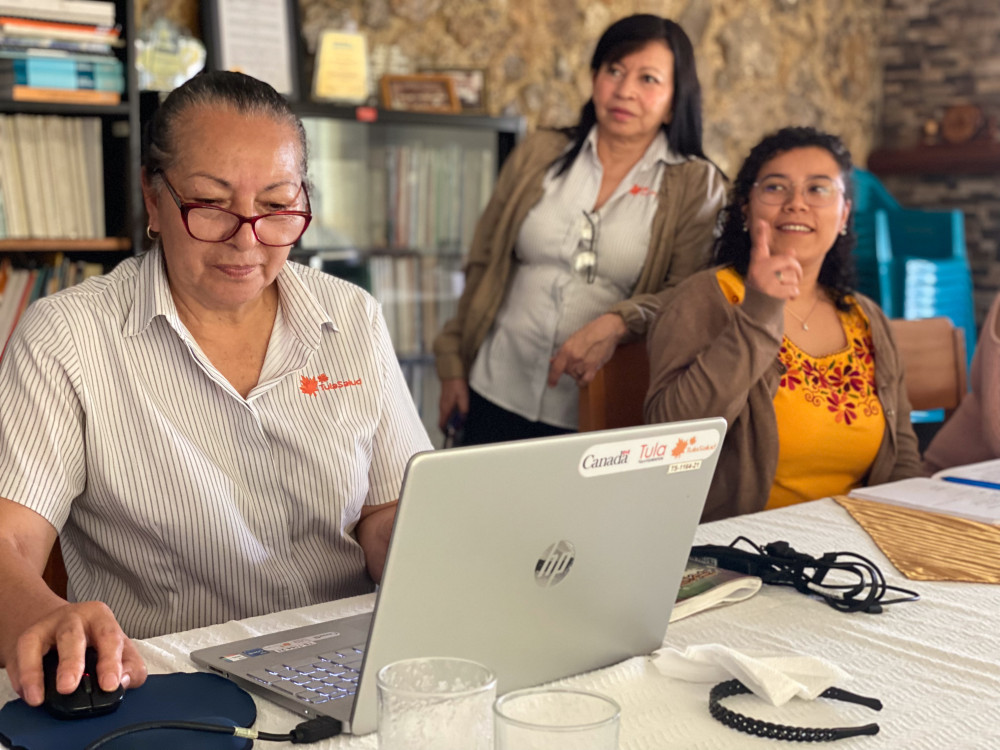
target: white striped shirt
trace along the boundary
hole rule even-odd
[[[35,510],[60,531],[73,599],[106,601],[129,636],[146,637],[368,592],[374,588],[365,571],[363,551],[351,535],[363,505],[378,505],[396,499],[408,457],[431,446],[404,382],[377,301],[359,288],[315,270],[287,262],[277,277],[280,305],[258,385],[244,399],[211,364],[178,317],[158,249],[127,260],[110,273],[31,305],[11,340],[0,367],[0,495]]]
[[[665,164],[683,163],[684,159],[671,151],[662,130],[600,209],[593,211],[601,186],[603,169],[597,153],[597,127],[592,128],[572,166],[558,178],[553,166],[545,176],[543,198],[530,210],[519,231],[511,282],[494,323],[478,353],[470,374],[470,386],[490,401],[529,420],[569,429],[577,429],[579,389],[573,378],[565,374],[554,388],[547,387],[549,362],[572,333],[608,311],[615,304],[631,296],[649,250],[653,218],[659,205],[658,194]],[[591,247],[584,233],[591,229],[585,212],[596,226],[593,247],[596,253],[596,273],[593,283],[573,268],[574,258]]]

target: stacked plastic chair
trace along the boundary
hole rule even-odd
[[[911,319],[945,316],[964,331],[969,365],[977,339],[975,326],[972,279],[966,251],[963,214],[957,210],[930,211],[903,208],[868,171],[856,169],[855,226],[860,239],[856,254],[860,290],[877,300],[888,317]],[[914,412],[914,422],[942,421],[943,412]]]
[[[901,210],[901,206],[874,175],[867,171],[855,168],[854,173],[855,194],[853,203],[854,225],[857,238],[857,245],[854,252],[857,275],[857,289],[877,301],[889,317],[899,317],[891,312],[894,306],[891,264],[891,242],[880,241],[877,232],[875,216],[877,210]],[[887,235],[880,240],[888,240]]]

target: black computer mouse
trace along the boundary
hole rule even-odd
[[[73,692],[65,695],[58,692],[56,688],[56,676],[59,658],[57,650],[53,648],[43,657],[44,689],[45,694],[43,706],[54,717],[62,719],[79,719],[107,714],[116,710],[124,700],[124,689],[119,685],[114,691],[105,691],[100,688],[97,675],[97,651],[92,647],[87,647],[85,655],[85,665],[83,675],[79,684]]]

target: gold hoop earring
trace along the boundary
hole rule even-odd
[[[146,235],[150,240],[155,242],[159,238],[159,233],[155,233],[151,229],[151,225],[147,224],[146,231]]]

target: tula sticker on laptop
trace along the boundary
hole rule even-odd
[[[675,434],[659,438],[641,439],[599,444],[589,448],[582,454],[578,467],[580,474],[586,478],[640,469],[668,466],[671,473],[701,469],[701,462],[715,453],[722,440],[720,432],[714,429],[703,429],[680,435]]]

